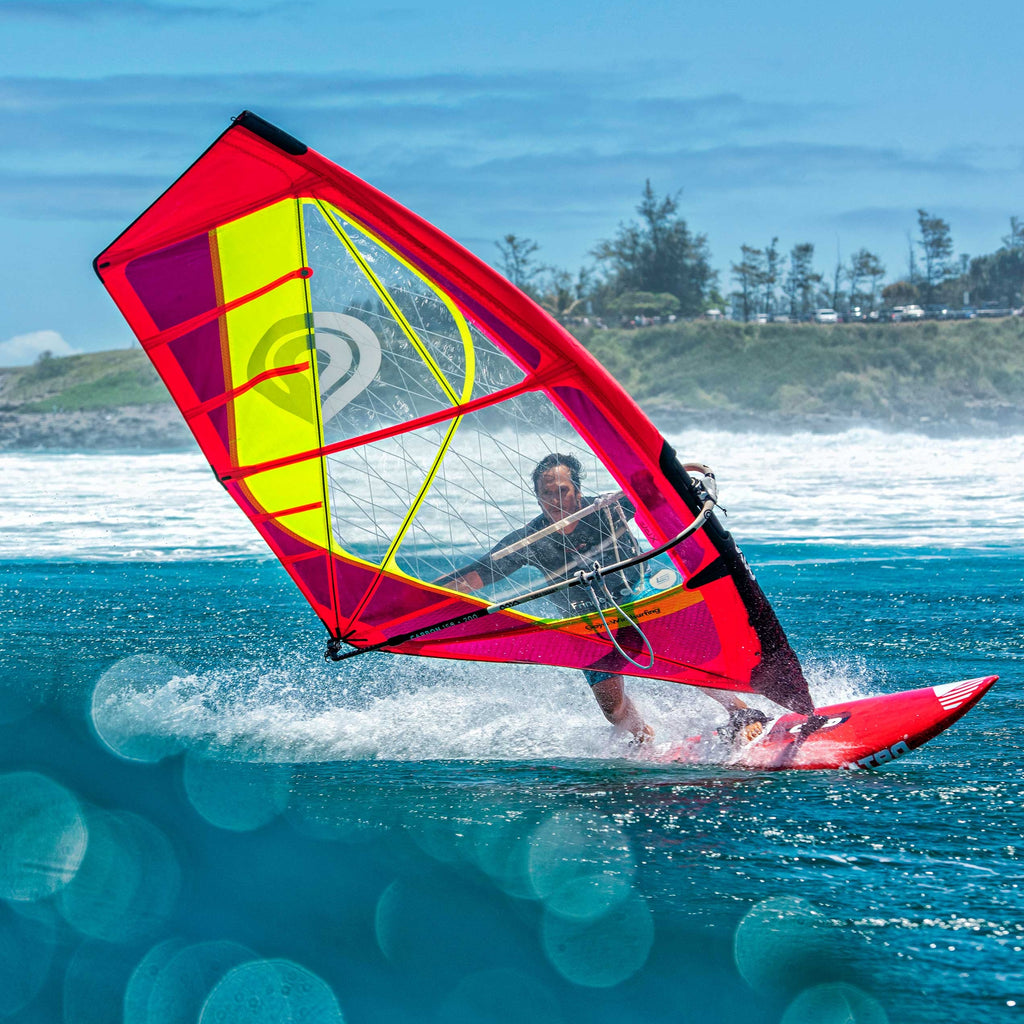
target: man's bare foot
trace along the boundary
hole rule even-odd
[[[644,723],[640,731],[634,733],[629,745],[638,748],[653,742],[654,736],[654,730],[647,724]]]
[[[741,728],[738,735],[743,741],[748,743],[754,740],[764,732],[764,726],[759,722],[753,722]]]
[[[768,719],[760,710],[743,705],[729,708],[729,722],[726,728],[726,735],[734,742],[750,743],[762,734]]]

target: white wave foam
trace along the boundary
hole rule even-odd
[[[717,471],[723,505],[729,510],[728,526],[742,542],[801,542],[848,545],[954,548],[1018,547],[1024,540],[1024,436],[940,439],[914,434],[858,429],[831,435],[800,433],[781,436],[750,433],[688,432],[671,440],[683,458],[698,457]]]
[[[847,547],[897,545],[908,549],[1001,548],[1024,546],[1024,437],[940,439],[862,429],[832,435],[731,433],[722,431],[689,431],[670,438],[682,458],[703,461],[716,469],[729,527],[741,543],[834,544]],[[0,535],[0,558],[176,560],[267,556],[267,549],[243,514],[225,494],[198,453],[156,454],[70,454],[0,453],[0,512],[5,526]]]
[[[151,454],[60,454],[0,453],[0,510],[5,528],[0,534],[0,557],[10,558],[168,560],[249,556],[261,556],[268,553],[261,539],[217,481],[199,453]]]

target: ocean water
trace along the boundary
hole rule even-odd
[[[1024,1020],[1024,834],[1021,670],[1024,616],[1024,437],[945,439],[862,430],[833,435],[696,432],[669,438],[682,456],[714,466],[731,527],[805,665],[818,703],[995,673],[1002,681],[970,714],[926,747],[878,772],[756,772],[660,765],[635,757],[607,727],[575,671],[444,662],[377,655],[328,666],[322,628],[198,455],[1,454],[0,466],[0,1020],[36,1023],[284,1022],[773,1022],[810,1024]],[[681,686],[635,682],[630,689],[665,747],[719,721],[713,702]]]

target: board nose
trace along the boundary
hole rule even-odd
[[[935,695],[946,712],[961,710],[966,710],[980,699],[997,680],[998,676],[994,675],[939,685],[932,688]]]

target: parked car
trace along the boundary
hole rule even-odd
[[[910,304],[903,307],[903,319],[910,320],[923,319],[925,315],[924,309],[920,305]]]
[[[770,322],[770,316],[766,313],[757,313],[754,318],[754,322],[758,324],[766,324]]]
[[[839,318],[837,312],[833,309],[828,308],[815,310],[813,317],[814,321],[818,323],[839,323]]]
[[[771,322],[778,323],[787,324],[791,322],[791,316],[784,314],[776,314],[771,317]]]

